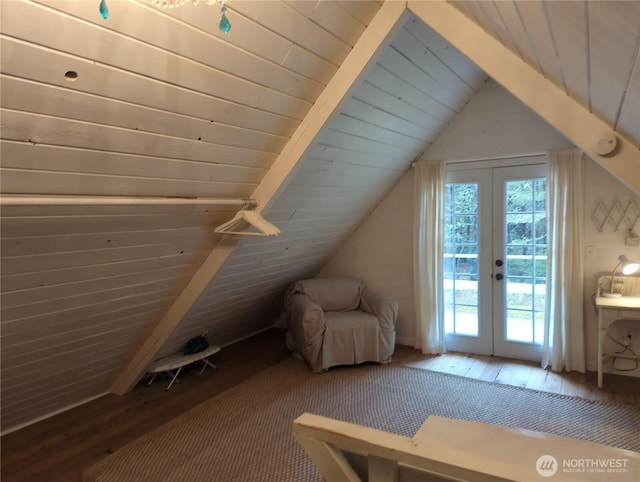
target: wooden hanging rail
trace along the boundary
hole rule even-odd
[[[240,206],[244,209],[256,207],[257,203],[254,199],[216,198],[197,197],[199,198],[175,197],[141,197],[103,196],[31,195],[4,195],[0,197],[0,204],[4,206],[27,206],[52,205],[56,206],[87,205],[103,206],[106,205],[219,205]]]

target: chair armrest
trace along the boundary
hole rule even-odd
[[[289,315],[289,328],[296,348],[314,371],[320,371],[322,362],[321,356],[321,349],[326,325],[323,311],[319,305],[308,296],[303,294],[294,294],[288,297],[287,304],[287,311]]]
[[[394,329],[398,314],[398,304],[394,299],[376,293],[370,289],[365,287],[361,299],[360,309],[377,317],[380,321],[382,327]]]

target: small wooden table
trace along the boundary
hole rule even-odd
[[[172,377],[165,391],[168,391],[176,380],[182,368],[187,365],[199,361],[203,361],[203,366],[200,372],[201,375],[208,365],[215,370],[217,367],[207,359],[211,356],[220,351],[220,346],[214,345],[210,345],[207,349],[197,353],[186,355],[179,353],[157,360],[149,367],[148,372],[154,374],[148,385],[152,384],[158,374],[165,372],[169,373]]]

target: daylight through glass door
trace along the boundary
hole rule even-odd
[[[445,208],[444,277],[445,310],[445,332],[469,336],[479,336],[479,298],[478,294],[479,268],[479,216],[478,201],[479,187],[478,183],[446,184]]]
[[[444,286],[444,324],[447,346],[450,350],[521,358],[536,359],[540,352],[544,331],[547,255],[546,177],[544,164],[464,170],[448,173],[445,193]]]
[[[547,261],[546,178],[505,181],[505,236],[506,264],[504,276],[506,287],[505,309],[507,318],[505,340],[510,341],[539,344],[543,342]]]

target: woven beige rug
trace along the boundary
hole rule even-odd
[[[411,437],[429,415],[434,414],[553,433],[592,441],[640,452],[640,410],[633,407],[611,405],[577,398],[480,381],[408,367],[369,365],[334,369],[320,374],[312,374],[302,362],[292,358],[277,364],[129,444],[85,471],[82,480],[125,482],[166,481],[249,482],[301,482],[322,480],[312,463],[291,436],[291,422],[303,412],[311,412]]]

